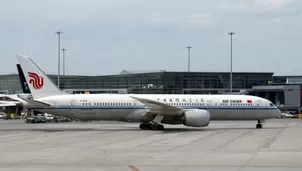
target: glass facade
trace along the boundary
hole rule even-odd
[[[19,76],[16,74],[11,74],[9,75],[1,75],[0,78],[0,92],[2,92],[4,94],[21,93],[23,92],[21,86]]]
[[[230,74],[227,72],[223,73],[193,72],[164,72],[138,73],[132,74],[130,73],[117,75],[97,76],[61,76],[60,84],[60,88],[63,89],[127,89],[127,92],[132,94],[207,94],[209,93],[214,94],[228,92],[230,85]],[[272,80],[273,73],[233,73],[233,92],[243,89],[252,89],[253,86],[258,85],[268,85],[268,82]],[[0,91],[8,91],[10,93],[17,93],[22,92],[19,76],[16,73],[11,75],[4,75],[0,76]],[[57,75],[48,75],[56,85],[57,83]]]

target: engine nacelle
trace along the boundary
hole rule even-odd
[[[182,121],[183,125],[193,127],[205,127],[209,125],[210,121],[210,113],[206,110],[201,110],[195,109],[197,110],[189,110],[185,111],[183,115],[182,116]]]

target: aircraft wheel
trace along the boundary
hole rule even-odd
[[[157,125],[156,128],[158,130],[164,130],[164,126],[162,125]]]
[[[140,124],[139,128],[140,126],[140,130],[141,128],[143,130],[148,129],[148,125],[144,123]]]
[[[262,128],[262,124],[257,124],[256,127],[257,129],[261,129]]]
[[[157,125],[156,124],[152,124],[150,125],[151,129],[152,130],[157,130]]]

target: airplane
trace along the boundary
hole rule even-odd
[[[21,85],[22,87],[23,93],[17,94],[0,94],[0,107],[4,107],[15,106],[19,105],[20,106],[28,106],[29,104],[25,101],[18,97],[20,97],[20,96],[27,99],[30,98],[32,98],[31,93],[28,87],[27,83],[25,79],[25,77],[20,65],[18,64],[17,63],[17,68],[20,80]]]
[[[0,94],[0,107],[11,106],[25,106],[23,107],[27,106],[28,107],[32,105],[23,100],[26,99],[33,97],[30,95],[32,94],[28,94],[22,93],[20,94]]]
[[[16,55],[25,75],[25,78],[29,86],[33,99],[25,99],[26,102],[35,104],[32,109],[44,113],[51,113],[55,115],[83,120],[96,120],[129,121],[141,123],[138,128],[145,130],[164,130],[163,124],[169,124],[173,125],[178,124],[184,125],[190,127],[206,127],[214,120],[257,120],[256,129],[262,128],[262,123],[267,119],[275,118],[281,114],[280,110],[271,102],[266,99],[254,96],[246,95],[204,95],[172,94],[68,94],[60,90],[33,61],[30,57],[20,56]]]

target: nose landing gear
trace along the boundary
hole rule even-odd
[[[257,129],[261,129],[262,127],[263,120],[262,122],[262,120],[258,120],[258,124],[257,122],[256,127]]]

